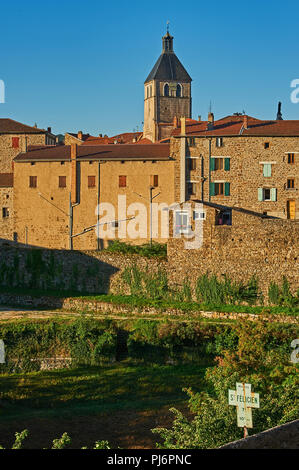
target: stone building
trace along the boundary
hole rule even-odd
[[[21,151],[25,151],[32,146],[49,145],[55,145],[55,136],[51,133],[51,129],[45,130],[32,127],[10,119],[0,118],[0,212],[0,238],[11,240],[15,239],[13,225],[14,225],[13,216],[14,212],[13,203],[14,198],[13,189],[13,174],[14,166],[13,159]]]
[[[162,53],[145,81],[144,88],[144,126],[143,137],[155,142],[170,136],[175,122],[182,117],[191,118],[191,78],[175,54],[173,48],[173,38],[168,32],[162,39]]]
[[[149,240],[151,233],[154,241],[168,241],[162,229],[162,217],[169,213],[156,206],[158,213],[158,226],[151,226],[150,221],[155,219],[150,209],[150,195],[154,198],[155,203],[173,204],[174,200],[174,162],[169,156],[169,144],[150,144],[76,145],[77,144],[36,149],[19,154],[14,160],[14,193],[15,223],[14,228],[18,242],[38,246],[62,249],[71,247],[70,238],[74,249],[97,249],[107,245],[107,241],[116,238],[133,243],[143,243]],[[94,226],[100,217],[104,233],[98,240]],[[104,203],[108,211],[98,215],[96,210],[98,203]],[[142,232],[134,234],[142,223]],[[114,213],[109,212],[111,206],[115,209]]]
[[[196,199],[221,205],[223,209],[219,217],[219,223],[231,223],[231,208],[236,207],[250,210],[266,216],[270,216],[286,219],[299,219],[299,121],[277,120],[261,120],[245,115],[233,115],[214,121],[214,115],[210,113],[207,121],[195,121],[189,122],[182,118],[181,126],[174,130],[171,140],[171,155],[175,161],[175,200],[181,202],[191,199]]]

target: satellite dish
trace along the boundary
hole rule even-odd
[[[0,340],[0,364],[4,364],[5,362],[5,350],[4,341],[2,340]]]

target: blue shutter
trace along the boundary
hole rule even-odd
[[[263,188],[258,188],[258,201],[263,201]]]
[[[230,184],[229,182],[225,182],[225,196],[230,196]]]
[[[210,185],[210,196],[215,196],[215,183],[211,182]]]
[[[225,158],[224,167],[225,171],[230,171],[230,158]]]
[[[272,167],[271,164],[264,164],[263,167],[263,176],[266,177],[271,177],[271,171]]]

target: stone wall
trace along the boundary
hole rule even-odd
[[[194,183],[196,188],[195,194],[187,197],[195,199],[202,199],[202,188],[204,200],[229,206],[239,207],[282,218],[287,219],[287,207],[288,201],[295,201],[295,217],[299,220],[299,137],[276,137],[256,136],[248,137],[242,136],[228,137],[224,136],[222,147],[216,147],[216,137],[211,138],[211,144],[208,137],[195,137],[191,138],[177,137],[171,139],[171,147],[172,155],[176,161],[176,175],[182,175],[180,157],[181,139],[186,140],[185,164],[186,168],[186,182],[190,181]],[[214,182],[230,182],[230,195],[209,195],[209,181]],[[230,166],[228,170],[223,169],[209,170],[209,149],[211,145],[211,157],[230,158]],[[258,188],[276,188],[277,201],[258,201]],[[271,177],[263,176],[263,163],[271,163]],[[188,161],[190,157],[196,159],[195,169],[188,170]],[[290,177],[295,180],[295,186],[292,190],[287,188],[287,181]],[[288,153],[295,153],[295,164],[288,164]],[[176,200],[179,200],[180,181],[176,181]],[[265,142],[269,143],[269,148],[264,148]]]
[[[222,449],[299,449],[299,419],[280,426],[278,426],[262,432],[237,441],[235,441],[220,447]]]
[[[19,287],[48,290],[64,290],[96,294],[112,292],[119,293],[122,286],[126,294],[125,287],[122,282],[122,273],[127,266],[135,265],[142,271],[147,269],[151,272],[156,272],[159,267],[166,266],[166,262],[141,257],[137,255],[125,255],[118,253],[114,253],[91,251],[86,252],[63,250],[32,249],[6,246],[0,246],[0,286]]]
[[[172,282],[181,283],[183,279],[187,278],[194,283],[199,276],[206,273],[214,274],[220,277],[226,275],[234,281],[247,281],[253,276],[257,276],[259,280],[259,285],[266,297],[270,281],[281,283],[283,276],[287,277],[294,292],[299,288],[299,221],[264,218],[242,211],[232,210],[232,225],[215,225],[217,209],[205,205],[206,219],[203,223],[203,242],[200,249],[186,249],[182,238],[170,238],[168,245],[168,255],[169,271]]]

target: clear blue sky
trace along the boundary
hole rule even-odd
[[[170,20],[170,31],[174,38],[174,50],[192,78],[193,116],[206,118],[210,100],[216,118],[245,110],[247,114],[266,119],[275,119],[278,99],[282,101],[283,118],[288,119],[299,119],[299,106],[290,102],[290,81],[299,77],[298,21],[299,13],[298,2],[286,0],[192,1],[108,1],[78,0],[26,1],[1,2],[0,53],[0,78],[6,83],[6,104],[0,104],[0,117],[9,117],[31,125],[35,123],[44,128],[50,126],[55,133],[80,130],[96,135],[101,133],[110,135],[139,128],[143,119],[143,83],[161,52],[161,38],[166,29],[166,21]]]

